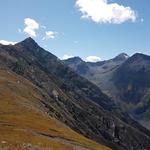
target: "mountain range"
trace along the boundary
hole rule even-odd
[[[100,68],[105,71],[106,75],[111,76],[115,69],[114,82],[118,83],[122,76],[119,72],[124,73],[119,70],[120,66],[124,65],[125,69],[127,64],[133,62],[126,56],[121,55],[112,60],[96,63],[87,63],[83,61],[78,57],[64,62],[49,52],[40,47],[32,38],[28,38],[14,45],[0,45],[0,117],[0,141],[1,139],[0,148],[3,149],[41,149],[46,150],[47,148],[59,150],[70,150],[74,149],[83,150],[103,150],[107,149],[122,150],[150,150],[150,131],[142,126],[123,110],[122,110],[118,104],[121,100],[127,103],[130,97],[127,99],[120,99],[121,95],[123,97],[127,93],[121,92],[114,101],[113,90],[109,93],[103,84],[103,88],[99,87],[100,83],[98,74],[91,71],[91,69]],[[75,61],[73,60],[82,62],[78,70],[74,69],[70,64]],[[117,94],[118,90],[122,85],[117,84],[114,90]],[[88,78],[86,74],[95,79],[93,81]],[[111,81],[109,87],[114,86],[113,82]],[[105,83],[108,83],[107,79],[102,78]],[[143,99],[143,103],[146,104],[145,102],[148,98]],[[144,59],[146,57],[149,61],[149,56],[143,56]],[[120,76],[120,78],[116,79],[115,76]],[[134,100],[134,103],[138,103],[139,101]],[[107,69],[111,66],[111,70]],[[148,115],[146,111],[144,115]],[[137,111],[137,116],[140,116]],[[123,86],[126,87],[126,83]],[[148,86],[145,83],[144,86]],[[134,67],[136,72],[136,67]]]
[[[150,56],[145,55],[143,54],[137,53],[130,57],[127,54],[123,53],[119,54],[119,55],[112,59],[95,63],[86,62],[81,59],[78,57],[71,58],[67,60],[65,60],[65,63],[79,74],[95,84],[96,85],[107,95],[113,99],[116,104],[120,106],[123,110],[129,114],[135,119],[148,129],[150,130]]]

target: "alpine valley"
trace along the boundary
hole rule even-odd
[[[124,111],[128,113],[129,115],[140,123],[145,127],[150,130],[150,56],[145,55],[140,53],[137,53],[130,57],[126,54],[122,53],[110,60],[93,63],[86,62],[81,59],[78,57],[71,58],[65,61],[65,63],[76,71],[77,73],[86,78],[90,81],[96,85],[107,95],[112,98],[115,103]]]
[[[0,150],[112,150],[150,150],[150,75],[150,57],[143,54],[135,54],[131,57],[123,53],[112,59],[107,61],[102,61],[95,63],[86,62],[77,57],[66,60],[61,60],[41,47],[30,37],[14,45],[0,45]]]

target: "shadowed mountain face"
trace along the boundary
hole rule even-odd
[[[43,95],[43,99],[42,104],[46,111],[47,115],[53,117],[67,125],[77,132],[91,139],[104,144],[116,150],[125,150],[134,149],[138,150],[145,149],[150,149],[150,133],[145,128],[141,127],[138,123],[134,121],[126,114],[121,112],[120,108],[117,108],[113,101],[100,91],[98,87],[90,82],[86,79],[80,76],[67,66],[60,60],[56,57],[50,53],[39,47],[35,41],[29,38],[13,46],[0,46],[0,64],[1,68],[7,68],[20,75],[31,82],[35,85],[42,91]]]
[[[145,55],[137,53],[130,58],[119,68],[117,70],[113,77],[114,81],[115,84],[119,92],[119,94],[118,94],[121,100],[125,102],[126,106],[127,107],[127,105],[130,105],[130,108],[127,108],[130,113],[138,120],[146,127],[150,129],[150,56]]]
[[[114,99],[114,101],[120,105],[124,111],[126,111],[129,113],[137,120],[143,125],[149,129],[150,129],[150,77],[150,56],[148,56],[141,54],[136,54],[129,58],[127,54],[122,53],[113,59],[106,61],[99,62],[95,63],[90,63],[82,61],[75,62],[73,57],[65,61],[66,64],[76,71],[81,75],[85,77],[89,80],[94,83],[106,94]],[[82,65],[82,67],[86,68],[86,72],[83,74],[80,70],[83,70],[80,68],[79,70],[78,68],[81,64],[84,64],[84,66]]]
[[[123,91],[120,93],[121,99],[122,99],[128,103],[136,104],[139,103],[147,91],[150,86],[150,56],[148,56],[141,54],[135,54],[130,58],[119,68],[117,70],[114,76],[114,80],[117,87],[121,91]]]

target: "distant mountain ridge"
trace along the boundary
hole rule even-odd
[[[53,117],[58,120],[62,122],[77,132],[93,140],[103,144],[116,150],[125,150],[134,149],[138,150],[145,149],[150,149],[150,132],[141,126],[135,121],[130,118],[127,114],[121,111],[109,97],[102,93],[100,89],[95,85],[79,75],[71,69],[55,56],[49,52],[40,47],[33,39],[29,38],[13,46],[12,45],[6,46],[0,45],[0,67],[9,69],[15,73],[28,80],[38,87],[42,91],[43,95],[43,99],[41,105],[48,111],[44,112],[49,116]]]
[[[103,92],[107,94],[111,97],[113,94],[112,95],[111,91],[114,93],[116,89],[113,85],[113,82],[112,79],[111,79],[115,71],[122,63],[126,61],[129,57],[127,54],[123,53],[120,54],[112,59],[106,61],[102,61],[94,63],[90,62],[86,62],[80,59],[80,61],[74,61],[75,58],[71,58],[67,60],[64,61],[64,63],[70,67],[77,72],[77,73],[86,78],[90,81],[91,81],[99,87],[100,87]],[[112,87],[112,85],[113,86],[113,90]]]
[[[119,55],[112,59],[95,63],[91,63],[82,61],[78,62],[78,63],[72,60],[75,58],[71,58],[67,60],[65,60],[65,64],[66,64],[81,75],[89,80],[95,84],[106,94],[111,97],[126,111],[130,114],[136,119],[149,129],[150,129],[150,114],[149,109],[150,111],[150,104],[149,106],[150,100],[150,85],[149,81],[150,73],[149,69],[150,67],[150,56],[145,55],[140,53],[137,53],[130,57],[127,54],[123,53],[119,54]],[[87,70],[84,73],[79,70]],[[79,68],[79,66],[83,66]],[[83,64],[85,65],[80,65]]]

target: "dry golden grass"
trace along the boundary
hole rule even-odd
[[[27,149],[31,149],[35,147],[39,149],[62,150],[108,150],[110,149],[106,147],[90,140],[75,132],[68,127],[61,123],[57,120],[46,115],[43,110],[44,110],[43,106],[40,104],[40,100],[42,100],[42,96],[37,88],[30,82],[13,73],[6,70],[0,70],[0,148],[9,147],[7,148],[22,150]]]

